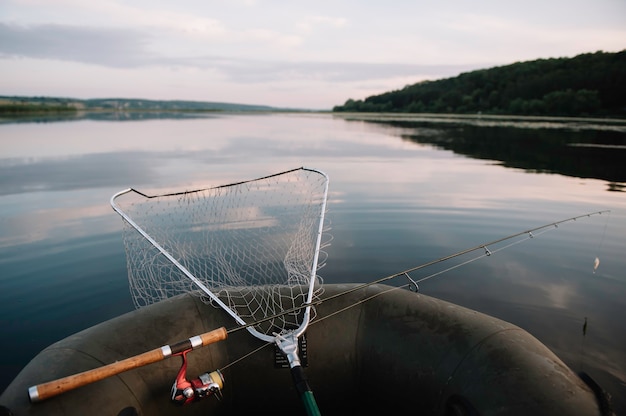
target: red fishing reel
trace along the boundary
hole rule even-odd
[[[172,395],[171,400],[178,405],[185,405],[213,395],[214,395],[220,400],[222,396],[221,391],[224,381],[221,371],[217,370],[209,373],[205,373],[192,380],[187,380],[186,376],[187,368],[187,359],[186,355],[191,349],[180,352],[183,362],[176,379],[172,387]]]

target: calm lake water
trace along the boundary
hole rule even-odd
[[[608,209],[612,212],[570,222],[540,236],[421,283],[421,292],[490,314],[523,327],[558,354],[574,371],[586,371],[613,395],[616,411],[626,414],[626,164],[626,123],[601,121],[437,116],[335,116],[328,114],[294,114],[138,115],[99,116],[77,120],[36,120],[0,123],[0,390],[4,389],[28,361],[46,346],[77,331],[132,310],[121,231],[122,221],[109,206],[109,198],[117,191],[131,186],[146,192],[192,189],[249,179],[302,166],[324,170],[330,177],[329,218],[333,238],[326,267],[319,271],[325,282],[368,282],[446,255],[524,230],[585,213]],[[481,254],[476,253],[411,275],[417,280]],[[594,257],[600,258],[600,267],[593,273]],[[587,318],[586,336],[581,330]]]

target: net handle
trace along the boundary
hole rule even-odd
[[[303,321],[299,328],[294,331],[296,338],[303,334],[308,326],[310,319],[311,302],[313,298],[314,287],[317,274],[317,268],[321,246],[321,241],[324,228],[324,222],[326,210],[329,185],[329,178],[327,174],[321,171],[313,169],[302,168],[302,169],[317,173],[321,175],[325,178],[325,184],[321,210],[318,225],[314,256],[312,265],[306,304],[307,302],[303,317]]]

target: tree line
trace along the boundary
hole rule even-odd
[[[10,96],[0,96],[0,114],[23,114],[34,113],[84,111],[111,111],[115,112],[140,111],[171,111],[175,112],[232,111],[286,111],[285,110],[269,106],[214,102],[197,101],[165,100],[132,99],[124,98],[82,99],[37,96],[33,97]]]
[[[45,113],[43,114],[56,113],[73,113],[77,112],[77,108],[74,106],[66,104],[59,104],[53,105],[30,103],[8,103],[0,102],[0,115],[7,116],[12,116],[36,114]]]
[[[337,112],[383,112],[489,114],[572,116],[626,116],[626,50],[617,53],[599,52],[583,54],[570,58],[541,59],[464,73],[459,76],[435,81],[426,81],[406,86],[402,89],[368,97],[363,100],[348,99],[345,104],[332,108]]]

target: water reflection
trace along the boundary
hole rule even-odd
[[[562,175],[605,180],[609,182],[608,189],[612,191],[620,191],[624,186],[619,184],[626,182],[626,166],[623,162],[626,154],[626,132],[621,128],[615,130],[586,128],[573,129],[558,129],[541,123],[532,128],[516,126],[510,123],[470,124],[450,121],[441,125],[439,120],[405,121],[400,119],[383,121],[378,120],[367,122],[388,124],[409,129],[401,135],[405,140],[417,143],[428,144],[474,158],[499,161],[506,167],[523,169],[531,172],[544,173],[557,173]]]
[[[328,115],[221,115],[206,118],[168,119],[123,122],[87,120],[71,122],[0,125],[0,324],[4,333],[0,344],[1,389],[34,354],[55,340],[131,309],[119,219],[107,205],[111,194],[130,186],[149,192],[198,188],[253,178],[305,165],[326,171],[330,176],[329,218],[334,238],[326,267],[320,271],[326,282],[367,282],[469,247],[549,222],[599,209],[612,208],[611,215],[582,220],[419,285],[422,292],[500,317],[526,329],[564,358],[576,370],[587,370],[617,397],[625,397],[626,369],[626,321],[617,319],[626,307],[626,260],[623,255],[626,230],[626,201],[623,193],[605,190],[624,190],[624,166],[617,164],[624,138],[614,129],[564,129],[465,124],[449,121],[375,123],[345,120]],[[583,356],[580,352],[582,318],[589,317]],[[13,350],[15,339],[26,340],[17,355]],[[596,254],[602,261],[595,276],[592,270]],[[603,146],[570,146],[576,142]],[[438,270],[429,269],[415,279]]]
[[[88,154],[76,156],[33,159],[8,159],[0,160],[0,195],[48,191],[63,191],[75,189],[90,189],[117,185],[133,178],[143,183],[149,183],[151,178],[155,177],[154,158],[139,152]]]
[[[215,114],[211,112],[191,112],[169,111],[151,111],[147,112],[135,111],[92,111],[88,112],[84,111],[71,112],[54,114],[16,115],[11,117],[0,117],[0,124],[44,123],[71,122],[83,120],[106,121],[140,121],[169,119],[174,120],[185,120],[199,118],[211,118]]]

